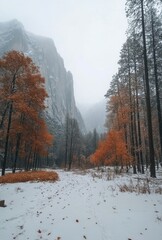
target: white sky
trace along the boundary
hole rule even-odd
[[[23,23],[25,29],[36,34],[50,37],[54,40],[57,50],[64,60],[66,69],[72,72],[74,80],[74,86],[76,102],[81,104],[98,102],[103,99],[108,88],[113,74],[115,74],[118,68],[117,63],[119,59],[119,55],[122,45],[125,41],[126,37],[125,34],[127,26],[127,22],[124,9],[125,7],[125,0],[0,0],[0,21],[7,21],[15,18]]]

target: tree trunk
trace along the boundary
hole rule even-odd
[[[74,131],[73,126],[73,121],[72,119],[71,126],[71,130],[70,139],[69,154],[69,163],[68,170],[71,170],[72,161],[73,159],[72,160],[73,156],[73,136],[74,138],[73,133],[73,129]]]
[[[134,142],[134,138],[133,133],[134,135],[133,120],[133,115],[132,100],[132,94],[131,81],[130,66],[130,60],[129,45],[127,45],[128,49],[128,75],[129,87],[128,85],[129,89],[129,100],[130,104],[129,102],[130,106],[130,133],[131,149],[131,154],[133,158],[133,173],[135,174],[137,173],[136,168],[135,151],[134,153],[135,146]]]
[[[9,137],[11,125],[12,117],[13,108],[13,104],[12,100],[9,104],[8,102],[9,106],[9,110],[8,123],[6,137],[5,146],[5,150],[3,162],[2,167],[2,176],[5,175],[6,164],[8,151]],[[15,90],[16,76],[17,72],[15,72],[15,74],[13,76],[11,90],[10,94],[12,95],[13,94]]]
[[[139,149],[140,147],[139,153],[141,164],[142,175],[143,173],[144,175],[144,163],[143,159],[142,146],[141,130],[140,116],[139,111],[139,107],[138,92],[138,88],[136,88],[136,92],[137,106],[137,123],[138,133],[138,137]]]
[[[141,133],[140,122],[139,105],[138,87],[137,74],[136,56],[136,49],[134,49],[134,64],[135,80],[135,90],[136,106],[136,121],[138,122],[134,124],[137,124],[136,128],[137,128],[136,130],[138,134],[137,135],[137,139],[136,139],[138,150],[137,149],[138,153],[138,171],[142,172],[143,175],[144,173],[144,168],[143,159],[142,148],[141,150],[142,146]]]
[[[30,168],[30,159],[32,152],[32,147],[30,147],[30,149],[29,153],[26,157],[25,169],[27,172]]]
[[[3,126],[4,120],[8,109],[9,107],[9,103],[7,103],[7,105],[2,115],[2,117],[0,125],[0,130]]]
[[[64,164],[66,170],[68,159],[68,146],[69,132],[69,116],[67,113],[66,120],[66,124],[65,128],[66,126],[65,137],[65,159]]]
[[[9,137],[11,125],[12,116],[13,106],[12,101],[10,104],[9,112],[8,123],[6,137],[5,144],[5,148],[4,157],[2,165],[2,176],[5,175],[6,164],[7,160],[8,149],[9,141]]]
[[[13,168],[12,172],[15,173],[16,169],[16,166],[18,157],[20,144],[21,134],[19,134],[21,133],[17,134],[17,138],[16,147],[15,159],[14,160]]]
[[[148,133],[149,146],[150,162],[150,173],[151,177],[156,177],[155,163],[154,154],[153,138],[152,127],[152,116],[151,111],[150,94],[149,78],[148,75],[148,66],[147,57],[146,44],[145,27],[144,11],[144,7],[143,0],[141,0],[141,6],[142,28],[143,44],[144,60],[145,74],[145,78],[146,96],[146,103],[147,115]]]
[[[152,45],[153,49],[153,53],[154,67],[155,86],[156,92],[157,111],[158,117],[159,130],[160,146],[160,157],[162,162],[162,121],[161,106],[160,102],[159,85],[158,77],[157,64],[156,52],[155,39],[154,23],[153,14],[151,10],[151,18],[152,34],[152,38],[153,44],[152,42],[153,46]]]

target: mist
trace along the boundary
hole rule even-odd
[[[109,86],[113,74],[115,74],[118,68],[117,63],[119,59],[120,50],[126,38],[125,33],[127,26],[127,21],[125,15],[125,0],[113,0],[109,1],[105,0],[67,0],[51,0],[37,0],[33,1],[17,0],[12,1],[8,0],[0,0],[1,10],[0,21],[8,21],[15,18],[21,22],[27,30],[33,33],[52,38],[60,55],[64,60],[65,67],[72,72],[74,81],[74,87],[76,102],[79,104],[86,104],[90,105],[102,100]]]

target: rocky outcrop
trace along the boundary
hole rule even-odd
[[[12,50],[16,50],[21,51],[32,58],[36,65],[39,66],[41,74],[45,77],[45,85],[47,92],[49,96],[47,100],[47,104],[48,108],[46,110],[46,117],[53,120],[56,125],[61,127],[64,124],[67,112],[72,117],[77,119],[81,130],[85,131],[84,123],[82,119],[81,115],[76,106],[75,102],[73,86],[73,78],[71,73],[65,69],[63,60],[58,53],[54,44],[53,40],[49,38],[35,35],[26,31],[23,26],[18,20],[13,20],[9,22],[0,23],[0,53],[1,57],[5,52]]]

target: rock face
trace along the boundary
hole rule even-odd
[[[34,62],[40,69],[41,73],[45,78],[45,85],[47,92],[49,96],[47,100],[47,105],[46,116],[48,120],[52,120],[56,125],[61,127],[65,121],[66,114],[69,113],[69,115],[77,120],[81,130],[83,131],[85,130],[84,123],[82,119],[81,115],[76,106],[75,102],[73,86],[73,78],[71,73],[65,69],[63,60],[58,53],[52,39],[35,35],[31,33],[25,31],[24,27],[18,20],[13,20],[9,22],[0,23],[0,57],[6,52],[12,50],[16,50],[21,51],[32,58]]]

